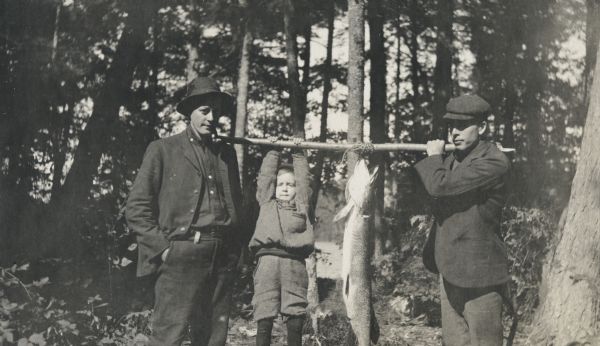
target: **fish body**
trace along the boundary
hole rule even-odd
[[[371,297],[371,259],[373,251],[374,238],[371,231],[373,207],[372,199],[374,190],[373,186],[378,175],[378,166],[371,174],[365,161],[361,159],[356,164],[353,175],[349,179],[346,186],[346,206],[335,216],[334,221],[346,218],[346,223],[344,231],[343,246],[342,276],[343,282],[343,299],[350,322],[357,339],[359,346],[368,346],[372,340],[375,344],[379,336],[379,330],[372,306]]]

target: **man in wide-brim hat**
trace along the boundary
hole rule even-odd
[[[434,140],[427,143],[427,158],[417,163],[415,167],[427,191],[433,198],[432,210],[435,220],[426,243],[423,255],[425,266],[431,271],[440,275],[443,345],[501,346],[503,342],[502,311],[506,285],[510,279],[507,255],[500,233],[501,216],[507,193],[506,179],[510,166],[509,160],[494,144],[480,139],[486,129],[486,119],[490,112],[490,105],[478,95],[464,95],[452,99],[448,102],[444,119],[448,121],[452,141],[456,148],[452,154],[444,155],[444,140]]]
[[[186,97],[177,105],[177,110],[189,119],[189,125],[183,133],[154,141],[149,145],[127,202],[126,215],[129,227],[137,236],[139,256],[137,270],[138,276],[156,274],[155,299],[150,346],[180,345],[190,325],[193,345],[225,345],[227,335],[233,274],[244,238],[240,230],[239,215],[242,197],[235,151],[231,146],[214,139],[215,123],[224,112],[232,109],[232,96],[221,91],[217,83],[209,77],[197,77],[187,87]]]

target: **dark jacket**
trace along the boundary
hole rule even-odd
[[[482,141],[459,163],[452,154],[444,159],[441,155],[431,156],[417,163],[415,167],[428,193],[433,199],[433,212],[435,219],[424,250],[424,262],[427,268],[435,273],[439,272],[448,282],[461,287],[482,287],[500,284],[509,280],[506,250],[500,235],[501,214],[506,198],[506,178],[510,165],[508,158],[492,143]]]
[[[314,250],[314,230],[313,226],[314,220],[314,209],[310,204],[312,192],[310,186],[311,176],[306,158],[303,154],[293,153],[293,167],[296,184],[295,209],[291,210],[282,210],[275,197],[277,173],[279,167],[280,155],[278,151],[270,151],[263,160],[257,182],[257,192],[256,196],[260,206],[259,214],[254,234],[249,245],[250,249],[255,253],[261,249],[268,248],[280,248],[304,258]]]
[[[191,143],[188,129],[180,134],[154,141],[148,146],[141,166],[130,192],[126,208],[126,216],[129,228],[136,234],[138,243],[138,260],[137,275],[142,276],[154,273],[160,263],[157,259],[169,245],[169,240],[176,236],[184,236],[189,230],[204,182],[200,165]],[[242,235],[239,229],[239,213],[242,199],[236,154],[231,146],[221,142],[209,144],[217,146],[218,158],[218,170],[221,175],[226,206],[231,221],[233,251],[241,246]]]

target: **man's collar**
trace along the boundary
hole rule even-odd
[[[201,145],[205,146],[208,145],[212,144],[212,136],[202,136],[200,135],[193,129],[191,124],[187,127],[186,131],[188,136],[192,142],[195,141]]]
[[[484,145],[484,141],[480,139],[479,139],[476,145],[469,149],[465,155],[459,155],[457,151],[453,152],[453,155],[455,159],[459,162],[461,162],[468,158],[478,154],[483,149]]]

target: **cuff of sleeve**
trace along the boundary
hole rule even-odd
[[[158,263],[159,265],[162,261],[162,258],[161,258],[164,251],[170,248],[170,243],[169,245],[165,247],[157,253],[156,253],[150,257],[149,262],[154,263]]]

